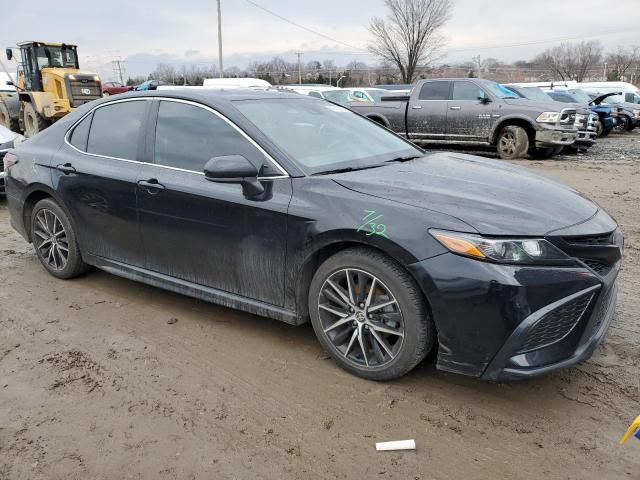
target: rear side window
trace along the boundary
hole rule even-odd
[[[455,81],[454,84],[452,98],[453,100],[462,101],[479,101],[487,96],[485,92],[480,88],[472,82],[464,81]]]
[[[130,160],[136,160],[140,134],[144,125],[149,101],[141,100],[139,101],[130,101],[111,104],[98,108],[94,112],[88,139],[87,152],[94,154]]]
[[[162,165],[198,172],[202,172],[205,164],[212,158],[220,156],[233,155],[242,155],[260,169],[265,162],[264,155],[241,134],[224,120],[210,111],[194,105],[168,101],[161,101],[159,107],[155,143],[155,163]]]
[[[69,141],[73,146],[82,151],[86,151],[87,147],[87,143],[90,126],[91,124],[92,114],[88,114],[80,123],[78,123],[72,131],[70,136]]]
[[[449,98],[450,82],[446,81],[435,81],[431,82],[425,82],[422,87],[420,91],[419,98],[421,100],[448,100]]]

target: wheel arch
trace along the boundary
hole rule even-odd
[[[504,128],[508,126],[518,126],[524,128],[529,138],[529,142],[530,146],[535,146],[536,129],[529,119],[521,117],[509,117],[503,119],[494,126],[490,138],[490,143],[495,146],[498,139],[499,134],[502,130]]]
[[[387,128],[390,128],[390,123],[384,116],[380,114],[375,113],[373,114],[368,114],[364,115],[366,118]]]
[[[35,184],[30,187],[29,192],[26,194],[23,206],[22,215],[23,222],[26,235],[29,242],[32,242],[31,231],[31,218],[34,206],[41,200],[47,198],[51,198],[54,200],[67,212],[69,212],[51,188],[43,184]]]

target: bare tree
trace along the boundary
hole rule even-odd
[[[373,41],[369,46],[369,51],[383,61],[392,63],[399,68],[403,83],[412,83],[419,64],[427,64],[437,59],[445,41],[438,33],[449,18],[453,5],[453,0],[384,0],[390,14],[385,18],[374,17],[370,22],[369,30],[373,37]]]
[[[634,46],[629,48],[621,47],[619,46],[616,52],[609,53],[606,57],[605,61],[606,61],[610,70],[609,80],[619,81],[620,80],[627,80],[633,72],[633,67],[640,61],[640,46]]]
[[[567,80],[574,80],[581,82],[585,79],[590,71],[602,61],[602,57],[603,47],[600,41],[595,40],[593,41],[582,41],[576,44],[568,43],[562,43],[545,51],[536,57],[534,62],[551,75],[552,79]]]

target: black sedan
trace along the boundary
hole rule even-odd
[[[566,186],[509,164],[462,154],[428,154],[380,126],[344,108],[322,100],[279,92],[189,90],[135,92],[86,104],[5,156],[8,201],[12,225],[34,248],[45,270],[63,280],[83,274],[91,265],[124,277],[296,325],[310,320],[321,344],[341,366],[359,376],[377,380],[394,379],[410,371],[436,347],[438,369],[494,380],[514,379],[541,374],[588,359],[605,334],[613,317],[623,238],[614,220],[598,206]]]

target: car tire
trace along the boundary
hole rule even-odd
[[[530,152],[530,156],[534,159],[550,159],[562,150],[561,147],[559,151],[556,147],[548,147],[544,148],[535,148]]]
[[[76,277],[86,272],[90,268],[83,260],[77,241],[75,230],[67,214],[53,199],[48,198],[39,201],[34,207],[31,216],[31,238],[38,258],[46,270],[55,277],[62,279],[68,279]]]
[[[102,96],[105,97],[109,97],[111,94],[108,92],[103,92]]]
[[[625,133],[631,131],[632,124],[631,120],[627,117],[625,116],[621,116],[620,119],[621,123],[618,128],[621,133]]]
[[[504,160],[511,160],[521,158],[523,158],[529,149],[529,140],[528,135],[525,129],[521,127],[513,125],[510,125],[503,128],[498,135],[496,146],[499,157]]]
[[[596,137],[601,137],[604,130],[604,126],[602,121],[599,118],[596,123]]]
[[[412,277],[396,262],[382,253],[361,247],[344,250],[327,259],[318,269],[312,279],[308,297],[310,317],[316,336],[323,347],[342,368],[362,378],[379,381],[391,380],[402,376],[414,368],[432,350],[436,337],[435,327],[429,313],[424,296]]]
[[[19,121],[17,117],[11,117],[8,109],[6,105],[0,100],[0,125],[5,127],[14,132],[19,132]]]
[[[603,128],[603,129],[600,135],[602,137],[606,137],[610,134],[614,127],[609,127],[611,128]]]
[[[41,116],[35,109],[31,102],[23,102],[23,114],[24,132],[24,136],[28,138],[33,136],[40,132],[49,126],[51,123]]]

